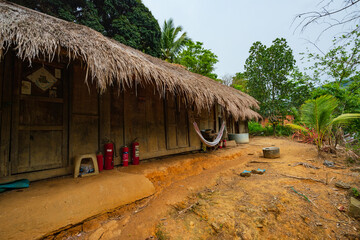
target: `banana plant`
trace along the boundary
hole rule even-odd
[[[350,120],[360,118],[360,113],[350,113],[342,114],[334,118],[334,112],[338,105],[338,100],[334,97],[330,95],[324,95],[315,99],[309,100],[304,103],[300,108],[301,118],[301,123],[309,128],[296,124],[286,124],[294,129],[298,129],[307,133],[312,137],[316,137],[315,138],[315,141],[319,154],[321,150],[323,145],[323,141],[327,138],[331,138],[332,134],[333,126],[336,125],[336,126],[348,124]],[[317,137],[314,136],[316,133]]]

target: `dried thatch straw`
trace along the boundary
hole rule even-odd
[[[220,105],[237,120],[257,118],[261,116],[249,108],[259,108],[256,100],[250,96],[232,88],[223,85],[211,79],[188,71],[180,67],[153,57],[105,37],[101,34],[87,27],[52,17],[18,5],[0,0],[0,49],[5,51],[10,47],[15,46],[19,58],[30,61],[41,56],[45,56],[47,61],[51,61],[65,50],[67,56],[70,60],[79,59],[86,64],[87,73],[103,92],[107,86],[115,85],[132,87],[137,84],[143,85],[152,83],[163,97],[167,91],[184,97],[188,105],[195,105],[197,109],[210,109],[216,102]],[[5,52],[0,51],[0,56]]]

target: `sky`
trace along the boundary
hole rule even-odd
[[[299,53],[306,52],[308,47],[312,53],[318,50],[308,41],[315,42],[321,50],[326,51],[330,48],[333,38],[338,30],[333,29],[322,34],[319,40],[317,39],[324,26],[310,26],[305,32],[295,31],[296,27],[298,23],[293,24],[294,17],[298,14],[318,9],[318,1],[314,0],[259,0],[255,1],[247,0],[141,0],[147,6],[162,27],[164,21],[172,17],[176,26],[181,25],[188,35],[193,41],[199,41],[204,43],[204,47],[209,49],[217,55],[219,61],[216,65],[215,73],[221,78],[226,75],[233,75],[237,72],[243,72],[245,62],[249,54],[249,50],[254,42],[259,41],[267,46],[271,45],[273,40],[281,37],[285,38],[292,49],[298,65],[302,71],[306,65],[302,63]]]

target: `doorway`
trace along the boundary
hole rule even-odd
[[[68,164],[68,102],[68,74],[64,65],[56,63],[47,63],[39,61],[33,61],[31,65],[27,62],[23,62],[18,59],[15,62],[15,66],[13,86],[14,92],[12,110],[11,159],[11,174],[17,174],[66,167]]]

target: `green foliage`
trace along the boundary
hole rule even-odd
[[[85,25],[99,32],[124,44],[140,50],[153,56],[159,57],[161,52],[160,49],[160,40],[161,32],[158,23],[149,10],[145,7],[141,1],[137,0],[75,0],[71,1],[49,0],[38,0],[40,1],[31,0],[27,1],[23,0],[10,0],[19,4],[45,13],[65,20]]]
[[[360,113],[360,74],[358,70],[360,54],[360,33],[356,32],[352,32],[351,34],[334,39],[333,46],[327,53],[315,54],[311,53],[307,55],[309,61],[315,61],[315,64],[310,68],[314,73],[313,79],[315,80],[322,76],[326,76],[328,79],[323,85],[313,90],[310,98],[315,99],[323,95],[332,95],[338,100],[337,107],[334,111],[333,115],[339,115],[345,113]],[[344,132],[360,134],[360,119],[356,119],[350,124],[343,126]]]
[[[183,28],[180,26],[175,27],[173,21],[174,20],[170,18],[169,20],[165,20],[162,28],[161,35],[161,58],[169,62],[174,62],[175,58],[179,52],[185,45],[186,43],[189,39],[186,32],[182,33],[178,38],[178,34],[183,31]]]
[[[290,108],[298,108],[307,100],[311,98],[311,93],[314,89],[314,85],[312,79],[305,73],[300,72],[298,68],[296,66],[293,71],[290,73],[289,80],[289,104]]]
[[[213,79],[217,79],[217,75],[213,72],[215,68],[214,66],[218,61],[217,57],[211,50],[203,48],[203,42],[198,42],[194,43],[193,41],[189,40],[185,43],[185,47],[178,55],[176,59],[176,63],[180,64],[186,67],[189,71],[203,75]]]
[[[264,128],[260,123],[253,121],[249,121],[248,123],[249,133],[250,135],[261,136],[268,136],[273,135],[273,126],[269,125],[266,125]],[[279,124],[276,128],[276,135],[279,136],[290,136],[293,132],[291,128],[286,126],[280,125]]]
[[[346,84],[350,78],[356,75],[360,75],[357,69],[359,65],[360,53],[360,32],[355,31],[348,35],[344,35],[338,38],[334,38],[332,48],[326,53],[321,52],[321,54],[308,53],[307,58],[311,61],[315,61],[314,65],[309,68],[314,71],[314,78],[318,78],[324,75],[328,76],[331,80],[328,82],[336,82],[339,86],[342,84]]]
[[[292,49],[288,46],[286,40],[282,38],[276,38],[270,47],[267,47],[260,42],[255,42],[250,49],[250,55],[247,59],[245,65],[248,93],[260,102],[260,108],[259,112],[263,117],[268,118],[270,123],[272,123],[274,127],[285,118],[286,115],[291,104],[291,90],[294,85],[294,83],[288,80],[289,73],[294,69],[295,61],[292,53]]]
[[[249,134],[252,135],[266,135],[267,129],[260,124],[260,123],[253,121],[249,121],[248,124]]]
[[[290,110],[290,115],[294,117],[293,121],[291,122],[294,123],[299,124],[301,120],[301,117],[299,112],[297,108],[295,107],[291,107]]]
[[[289,136],[293,134],[293,130],[288,126],[284,125],[278,125],[276,128],[276,135],[279,136]]]
[[[360,193],[357,188],[352,188],[352,194],[353,194],[355,198],[359,198],[360,197]]]
[[[360,118],[360,114],[353,114],[351,113],[343,114],[334,118],[334,112],[338,105],[338,101],[335,97],[328,95],[324,95],[313,100],[309,100],[304,104],[302,105],[300,110],[301,114],[301,123],[305,125],[310,128],[306,128],[300,125],[294,124],[287,124],[291,127],[312,134],[312,129],[317,136],[315,142],[318,148],[319,153],[320,152],[325,138],[331,139],[333,135],[333,126],[335,125],[348,124],[351,119]]]
[[[338,106],[334,113],[338,115],[344,113],[360,113],[360,76],[356,76],[352,77],[349,81],[346,86],[342,85],[342,86],[335,82],[328,83],[314,90],[311,94],[313,99],[323,95],[329,94],[332,95],[338,99]],[[360,132],[360,119],[356,119],[351,125],[347,125],[344,129],[345,132]]]
[[[247,93],[248,91],[247,85],[247,81],[246,74],[244,73],[239,72],[234,75],[236,76],[233,76],[231,86],[232,87],[243,92]]]

